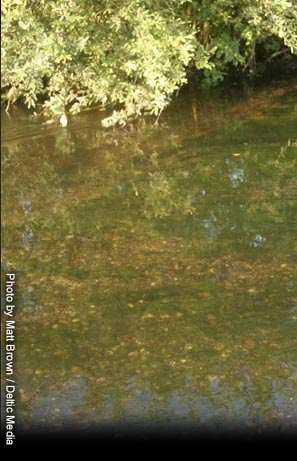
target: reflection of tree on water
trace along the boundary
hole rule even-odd
[[[211,234],[219,234],[226,235],[226,224],[241,241],[244,235],[262,235],[261,231],[253,221],[257,221],[259,213],[263,213],[263,226],[273,218],[276,224],[282,221],[284,196],[287,197],[294,188],[294,178],[287,179],[294,166],[294,158],[287,154],[297,148],[289,139],[288,146],[284,148],[273,168],[269,162],[261,162],[259,155],[246,146],[239,154],[236,148],[236,157],[229,158],[211,166],[207,157],[200,156],[204,141],[197,143],[188,165],[177,160],[172,164],[170,159],[163,158],[162,150],[165,146],[159,145],[160,153],[156,154],[156,143],[154,130],[149,135],[152,139],[152,147],[148,146],[146,134],[140,131],[131,137],[126,133],[117,140],[116,153],[111,152],[110,135],[105,133],[96,136],[90,135],[91,143],[87,150],[83,147],[85,140],[85,133],[80,131],[71,135],[69,131],[57,130],[57,136],[49,136],[49,146],[37,137],[29,147],[20,143],[4,146],[4,168],[8,160],[7,168],[12,168],[16,173],[7,193],[16,194],[22,184],[21,205],[26,216],[30,212],[31,202],[34,201],[35,221],[39,212],[43,212],[46,206],[49,220],[62,219],[69,219],[71,212],[76,212],[76,208],[89,200],[110,197],[109,207],[116,207],[119,200],[126,209],[138,209],[151,221],[172,217],[178,221],[180,216],[188,215],[193,217],[189,224],[197,218]],[[225,194],[228,187],[228,175],[235,189],[241,184],[242,196],[249,202],[240,204],[242,212],[235,210],[237,198],[234,194],[230,198]],[[252,189],[255,176],[251,175],[250,180],[241,181],[245,171],[256,171],[256,177],[264,177],[267,184],[263,190]],[[222,189],[221,200],[213,200],[212,193],[214,189]],[[172,150],[182,151],[184,147],[173,138]],[[38,161],[31,158],[31,149],[39,151]],[[220,217],[216,222],[208,216],[210,206],[212,213]],[[70,157],[62,155],[61,146],[71,153]],[[227,140],[230,134],[226,127],[223,132]],[[54,153],[50,160],[48,149],[52,147]],[[248,124],[245,129],[245,138],[249,138]],[[22,161],[21,171],[15,163]],[[269,189],[273,191],[273,202],[270,198]],[[122,192],[117,196],[112,192],[116,190]],[[9,211],[10,216],[17,211],[13,209]],[[271,247],[276,243],[269,238]],[[224,167],[224,161],[228,166],[228,173]],[[246,244],[250,244],[251,240],[248,236]],[[282,185],[283,177],[286,182],[285,187]],[[71,186],[65,187],[67,179]],[[5,149],[9,149],[9,155],[5,154]],[[201,190],[208,192],[201,196]],[[82,146],[78,153],[77,145]],[[58,139],[63,136],[62,144]],[[75,191],[70,184],[75,184]]]

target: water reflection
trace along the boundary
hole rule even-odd
[[[32,229],[29,229],[27,225],[26,224],[23,226],[22,237],[22,241],[23,245],[27,252],[28,251],[29,251],[31,244],[31,240],[32,240],[34,235]]]
[[[230,179],[233,188],[237,188],[241,185],[240,184],[244,182],[244,169],[237,166],[238,162],[237,163],[227,160],[226,161],[226,166],[227,164],[229,174],[228,175]],[[240,162],[241,163],[243,163],[242,158]]]
[[[32,204],[31,200],[26,200],[23,193],[21,191],[20,198],[20,202],[19,202],[21,207],[23,211],[25,216],[27,216],[30,211],[32,211]]]
[[[174,425],[179,424],[190,423],[195,427],[219,428],[227,424],[239,428],[263,425],[270,426],[273,421],[277,421],[278,426],[283,428],[297,426],[297,407],[294,397],[295,390],[291,383],[286,380],[273,380],[269,389],[266,390],[266,400],[258,400],[257,389],[248,377],[239,386],[236,392],[215,376],[210,378],[209,388],[210,392],[206,394],[198,388],[193,381],[178,391],[174,391],[166,397],[159,395],[152,390],[149,382],[138,382],[138,389],[126,387],[120,400],[112,395],[103,395],[99,406],[88,407],[88,412],[83,411],[87,404],[87,397],[90,390],[85,380],[80,377],[74,377],[65,383],[62,389],[51,389],[50,393],[41,401],[34,405],[30,423],[32,427],[47,427],[50,422],[57,427],[62,427],[68,424],[85,426],[102,425],[123,420],[127,422],[134,421],[143,426],[151,427],[166,422]]]
[[[265,243],[267,239],[259,234],[256,234],[255,238],[254,239],[251,243],[251,246],[255,248],[260,247],[262,247],[264,243]]]
[[[295,286],[293,247],[296,227],[296,126],[295,97],[290,84],[275,92],[258,91],[252,99],[206,100],[190,101],[192,96],[184,94],[168,112],[159,127],[153,127],[146,121],[118,130],[100,130],[97,112],[81,114],[64,129],[30,121],[21,111],[13,120],[3,118],[3,262],[5,267],[18,273],[18,381],[21,417],[25,424],[61,425],[71,422],[82,424],[101,421],[146,419],[150,425],[158,421],[177,421],[224,427],[225,422],[245,425],[267,423],[296,424],[296,404],[292,398],[297,389],[296,375]],[[193,108],[193,121],[188,121],[188,106]]]

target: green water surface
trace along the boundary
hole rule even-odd
[[[297,140],[297,80],[276,83],[248,92],[227,90],[219,94],[202,96],[190,90],[178,96],[156,126],[148,119],[121,129],[103,130],[100,125],[101,112],[90,111],[72,118],[67,128],[51,125],[19,108],[3,115],[2,160],[2,251],[3,273],[14,270],[17,275],[16,335],[17,347],[15,366],[19,421],[26,427],[62,427],[75,424],[81,427],[97,424],[134,421],[151,425],[192,423],[198,427],[253,426],[293,427],[297,425],[297,344],[296,241],[297,191],[296,168]]]

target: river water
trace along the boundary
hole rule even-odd
[[[246,90],[229,89],[210,95],[197,94],[193,89],[181,93],[161,117],[157,127],[148,118],[121,129],[101,129],[102,112],[93,110],[71,118],[67,128],[51,125],[19,108],[13,109],[10,115],[3,113],[2,160],[2,253],[3,271],[16,271],[16,324],[17,346],[15,369],[17,380],[18,422],[25,428],[53,428],[102,426],[118,422],[135,424],[138,429],[163,424],[220,430],[227,427],[284,428],[297,427],[297,358],[296,227],[297,81],[293,79]]]

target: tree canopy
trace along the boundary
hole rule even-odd
[[[244,72],[255,73],[258,61],[264,62],[286,55],[297,55],[297,0],[71,0],[2,0],[2,98],[9,106],[21,98],[29,108],[35,108],[40,100],[44,112],[65,120],[66,111],[74,114],[89,106],[98,105],[115,109],[111,115],[102,121],[105,126],[116,124],[124,125],[131,119],[148,112],[157,116],[169,102],[172,95],[196,72],[209,84],[215,84],[236,68]]]

